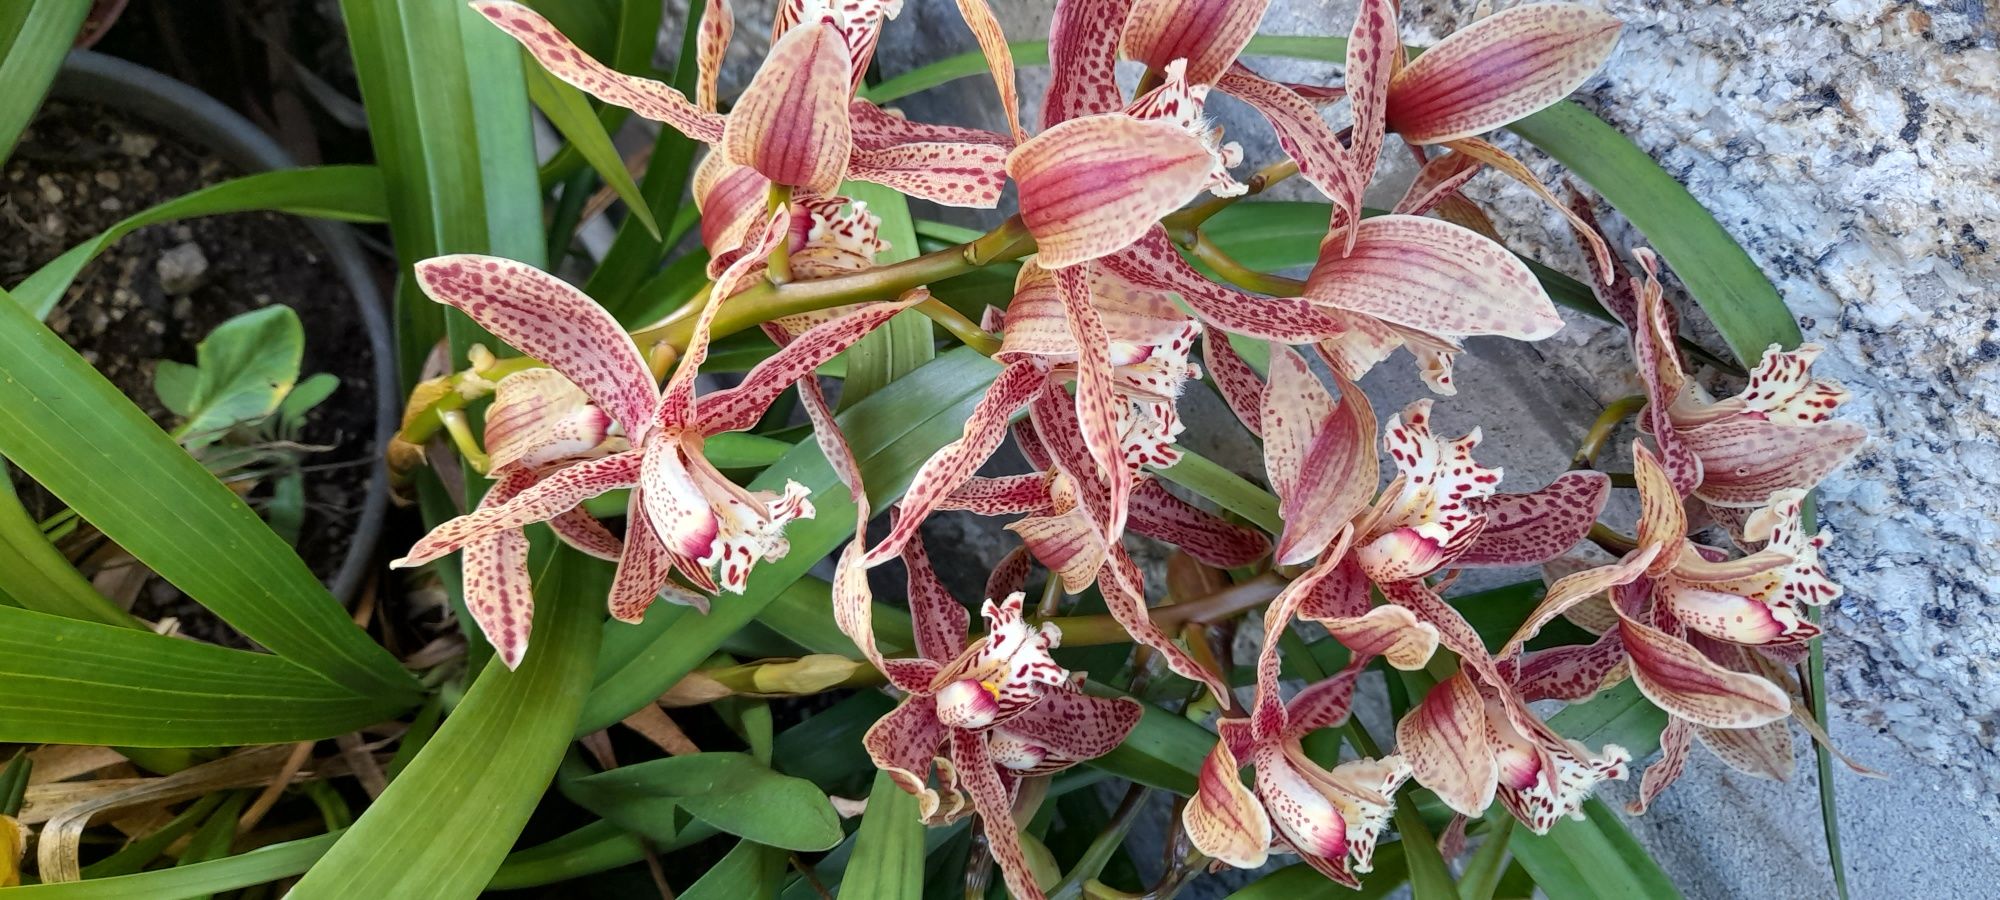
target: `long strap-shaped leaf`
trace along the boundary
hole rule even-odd
[[[137,621],[98,592],[49,541],[18,500],[4,467],[0,467],[0,603],[77,619],[136,627]]]
[[[841,407],[850,407],[891,382],[929,362],[935,355],[935,340],[931,321],[917,310],[906,310],[860,340],[844,354],[848,366],[840,397]],[[876,261],[885,264],[915,258],[920,252],[906,197],[892,190],[866,182],[847,182],[841,187],[844,194],[867,205],[880,219],[880,234],[891,245]]]
[[[71,0],[12,0],[0,15],[0,81],[8,87],[0,95],[0,161],[5,161],[36,111],[92,5]]]
[[[202,747],[311,740],[341,734],[395,715],[406,705],[398,696],[368,697],[347,690],[277,656],[232,649],[19,609],[0,608],[0,741],[144,747]]]
[[[47,316],[85,265],[114,242],[141,227],[174,220],[236,212],[262,210],[350,222],[380,222],[387,218],[387,204],[380,171],[372,166],[343,165],[265,172],[228,180],[158,204],[125,219],[44,265],[13,290],[14,300],[31,311],[39,319]]]
[[[538,637],[518,671],[487,664],[468,694],[416,758],[293,890],[292,898],[404,897],[445,898],[477,896],[500,865],[549,783],[571,737],[576,715],[589,682],[601,631],[602,598],[610,587],[607,568],[564,548],[554,553],[535,578]]]
[[[107,380],[17,303],[0,301],[0,455],[4,455],[136,558],[258,643],[356,694],[406,704],[415,700],[415,683],[392,657],[360,630],[292,550],[238,497],[189,456]]]

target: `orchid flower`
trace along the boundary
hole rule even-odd
[[[505,259],[463,255],[426,260],[416,267],[419,284],[432,299],[461,309],[487,330],[561,373],[623,432],[630,449],[563,465],[503,499],[440,525],[393,565],[415,566],[528,524],[558,518],[590,497],[618,488],[632,488],[627,531],[609,601],[614,617],[636,622],[656,596],[705,608],[707,593],[742,592],[757,561],[782,557],[788,548],[782,535],[785,523],[814,513],[805,488],[790,482],[782,493],[750,492],[725,479],[701,454],[706,436],[751,427],[778,394],[918,298],[872,304],[813,328],[752,370],[740,386],[705,397],[697,411],[693,380],[707,349],[707,329],[719,302],[709,302],[687,353],[663,391],[656,384],[638,349],[610,315],[584,294],[549,274]],[[787,233],[788,214],[781,210],[765,227],[758,251],[741,258],[717,281],[716,294],[726,295],[747,268]],[[526,640],[526,614],[518,614],[518,635],[509,632],[503,657],[517,660]],[[517,614],[530,600],[516,579],[504,592]],[[670,580],[676,571],[697,590],[688,590]]]
[[[918,542],[903,549],[909,572],[909,595],[919,657],[882,660],[870,640],[864,645],[891,682],[907,695],[898,707],[871,727],[862,741],[875,765],[919,799],[919,812],[927,824],[943,824],[973,810],[984,823],[989,845],[1014,897],[1042,898],[1022,851],[1013,810],[1014,796],[1022,778],[1053,773],[1113,750],[1136,725],[1142,709],[1135,700],[1097,698],[1080,692],[1079,680],[1047,655],[1060,641],[1060,631],[1048,623],[1031,629],[1023,617],[1023,595],[1016,591],[1000,601],[986,600],[981,609],[988,633],[967,644],[968,613],[938,582]]]
[[[1278,637],[1318,582],[1334,573],[1334,564],[1321,564],[1286,587],[1267,612],[1257,672],[1257,691],[1250,718],[1226,718],[1218,722],[1219,739],[1201,769],[1197,792],[1183,809],[1182,823],[1195,846],[1214,859],[1238,868],[1262,867],[1271,848],[1291,852],[1336,883],[1358,888],[1355,872],[1368,873],[1377,838],[1393,814],[1393,795],[1413,771],[1402,755],[1349,760],[1327,770],[1307,756],[1300,741],[1307,733],[1343,722],[1351,711],[1355,678],[1378,653],[1405,667],[1421,667],[1437,643],[1408,640],[1418,633],[1408,611],[1385,605],[1337,637],[1356,649],[1347,669],[1305,689],[1288,702],[1281,701],[1278,689]],[[1255,769],[1254,789],[1243,787],[1238,770],[1245,762]],[[1343,552],[1350,533],[1344,529],[1337,539]]]
[[[833,196],[843,178],[879,183],[909,195],[948,205],[989,208],[999,202],[1007,137],[956,129],[939,129],[891,116],[852,95],[872,55],[883,20],[900,7],[900,3],[869,0],[847,4],[797,0],[780,4],[770,55],[727,116],[714,111],[714,82],[728,38],[728,4],[711,1],[703,22],[716,25],[699,42],[701,83],[699,105],[665,83],[617,72],[588,56],[532,9],[506,0],[482,0],[473,6],[516,39],[553,75],[607,103],[624,107],[718,149],[729,162],[748,167],[774,184],[813,196]],[[984,4],[967,0],[973,14],[984,10]]]
[[[1790,352],[1771,345],[1741,394],[1712,402],[1688,377],[1679,363],[1673,316],[1657,277],[1657,262],[1649,251],[1634,251],[1644,273],[1643,282],[1636,282],[1639,314],[1633,329],[1634,350],[1649,402],[1641,420],[1660,448],[1660,458],[1680,495],[1691,494],[1742,536],[1742,517],[1784,491],[1808,491],[1853,456],[1867,436],[1864,427],[1831,418],[1850,395],[1841,385],[1811,377],[1811,365],[1823,349],[1809,342]]]

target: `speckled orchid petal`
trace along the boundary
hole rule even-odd
[[[1347,825],[1347,856],[1354,873],[1372,872],[1372,856],[1381,833],[1394,815],[1393,797],[1402,784],[1412,776],[1412,767],[1400,755],[1392,754],[1379,760],[1363,758],[1341,763],[1329,772],[1315,767],[1294,744],[1287,747],[1300,771],[1316,782],[1322,792],[1333,804]]]
[[[1024,590],[1034,562],[1033,556],[1024,545],[1011,551],[989,573],[984,592],[985,597],[1005,596]]]
[[[620,621],[634,623],[642,621],[645,612],[669,583],[675,567],[674,559],[656,532],[649,517],[642,487],[634,487],[628,511],[627,538],[616,568],[608,600],[609,615]],[[706,597],[698,604],[693,604],[704,613],[707,609]]]
[[[1186,60],[1188,81],[1195,84],[1210,84],[1219,79],[1255,34],[1269,4],[1268,0],[1140,0],[1133,4],[1120,36],[1120,46],[1124,56],[1160,71],[1176,60]]]
[[[1454,560],[1475,542],[1488,522],[1479,509],[1494,493],[1503,471],[1480,466],[1471,456],[1482,437],[1478,428],[1455,440],[1441,440],[1430,430],[1431,400],[1415,401],[1384,425],[1382,447],[1396,465],[1400,476],[1382,495],[1361,527],[1368,539],[1357,548],[1357,557],[1371,579],[1378,583],[1424,577]]]
[[[498,472],[516,466],[535,468],[590,452],[605,440],[611,420],[609,415],[589,402],[588,396],[572,382],[554,369],[529,369],[504,377],[496,386],[494,399],[485,416],[484,445],[489,457],[488,471]]]
[[[1356,882],[1344,865],[1347,852],[1347,824],[1337,808],[1285,755],[1282,747],[1272,742],[1259,743],[1252,752],[1251,763],[1255,768],[1257,793],[1280,836],[1303,856],[1336,862],[1343,875],[1342,883],[1352,886]]]
[[[1119,37],[1129,16],[1132,0],[1060,0],[1050,27],[1049,54],[1051,80],[1043,102],[1043,125],[1045,129],[1076,118],[1119,110],[1125,102],[1115,77]]]
[[[1216,328],[1206,328],[1203,335],[1203,360],[1217,390],[1231,410],[1253,436],[1262,437],[1261,411],[1264,382],[1230,344],[1226,333]]]
[[[1493,801],[1497,786],[1497,764],[1487,737],[1485,702],[1468,675],[1461,672],[1437,684],[1397,725],[1397,751],[1410,763],[1416,781],[1435,792],[1448,807],[1468,817],[1479,817]]]
[[[641,443],[654,433],[668,433],[689,430],[697,418],[695,385],[709,351],[714,319],[724,302],[750,273],[765,265],[765,260],[781,241],[788,240],[794,219],[790,207],[772,210],[742,254],[715,277],[708,299],[698,314],[686,347],[667,382],[660,390],[658,407],[653,422],[634,439]]]
[[[1631,661],[1632,676],[1643,694],[1667,712],[1690,722],[1712,728],[1735,728],[1754,727],[1784,718],[1792,708],[1784,690],[1762,677],[1724,669],[1681,640],[1651,626],[1626,617],[1621,620],[1619,632]]]
[[[854,145],[859,150],[878,150],[900,145],[919,143],[946,143],[979,144],[1006,147],[1013,143],[1008,136],[981,129],[916,121],[867,101],[857,99],[850,103]]]
[[[1585,700],[1627,677],[1626,658],[1621,639],[1615,629],[1591,644],[1561,646],[1534,653],[1520,666],[1514,686],[1524,701],[1556,700],[1574,702]]]
[[[1566,473],[1538,491],[1522,494],[1497,494],[1479,504],[1487,520],[1477,539],[1453,563],[1460,567],[1540,565],[1567,552],[1585,538],[1609,499],[1610,477],[1595,471],[1575,471]]]
[[[1833,421],[1804,425],[1738,416],[1678,431],[1677,437],[1683,446],[1701,460],[1702,479],[1692,494],[1713,505],[1740,508],[1758,508],[1775,492],[1788,489],[1810,489],[1852,457],[1866,440],[1866,428],[1849,421]]]
[[[510,669],[517,668],[525,654],[532,622],[533,596],[527,561],[529,547],[527,537],[518,529],[498,531],[465,545],[463,560],[463,589],[466,609],[502,663]],[[480,508],[497,507],[534,483],[536,476],[530,471],[514,468],[491,487],[481,501]]]
[[[556,470],[498,506],[483,507],[439,525],[413,546],[403,558],[391,562],[391,568],[409,568],[431,561],[488,536],[549,519],[594,496],[639,482],[641,453],[627,452],[581,462]]]
[[[665,547],[690,560],[696,560],[708,554],[717,541],[721,528],[719,516],[707,494],[691,472],[689,462],[678,447],[660,446],[645,454],[640,479],[646,513],[654,532]]]
[[[955,658],[966,647],[971,613],[953,597],[937,577],[921,540],[911,540],[900,553],[907,572],[906,586],[918,654],[925,658],[942,661]]]
[[[1602,11],[1572,3],[1535,3],[1508,8],[1447,37],[1401,68],[1389,85],[1388,127],[1413,144],[1432,144],[1483,133],[1516,121],[1566,97],[1602,66],[1616,43],[1621,22]]]
[[[1016,182],[1022,219],[1037,241],[1039,263],[1053,269],[1097,259],[1128,247],[1153,230],[1158,219],[1190,200],[1204,187],[1213,159],[1201,140],[1173,123],[1141,120],[1121,114],[1104,114],[1069,120],[1047,130],[1015,148],[1006,161],[1006,171]]]
[[[1020,842],[1019,828],[1012,815],[1013,791],[1000,777],[997,765],[988,752],[986,734],[955,730],[950,737],[951,759],[984,827],[988,850],[999,867],[1010,895],[1021,900],[1045,900],[1045,896],[1036,883]]]
[[[1273,741],[1288,733],[1288,711],[1279,693],[1280,661],[1278,647],[1284,634],[1306,599],[1313,593],[1318,583],[1335,571],[1345,554],[1352,531],[1344,526],[1335,537],[1335,545],[1319,562],[1286,585],[1267,608],[1262,625],[1263,637],[1255,668],[1255,693],[1249,721],[1252,735],[1257,741]]]
[[[633,436],[652,422],[659,395],[653,377],[636,345],[612,316],[588,296],[558,278],[526,264],[495,257],[464,254],[422,260],[414,266],[418,285],[433,300],[460,309],[500,340],[562,373]]]
[[[734,29],[734,14],[729,0],[704,0],[696,46],[697,73],[696,102],[702,110],[712,113],[717,110],[718,80],[724,56],[732,38]]]
[[[1344,384],[1338,405],[1298,353],[1289,348],[1273,344],[1270,357],[1270,379],[1262,406],[1266,468],[1274,491],[1278,494],[1285,528],[1277,543],[1276,558],[1280,565],[1296,565],[1314,558],[1366,504],[1375,487],[1374,414],[1362,391]]]
[[[1318,341],[1343,333],[1344,327],[1306,301],[1294,298],[1271,298],[1252,295],[1209,281],[1185,261],[1161,227],[1154,227],[1124,251],[1104,258],[1098,264],[1133,284],[1178,294],[1204,324],[1238,335],[1290,344]]]
[[[519,3],[483,0],[470,5],[523,45],[549,73],[604,102],[632,110],[640,116],[663,123],[701,143],[714,144],[721,140],[725,129],[724,118],[689,101],[683,94],[662,82],[621,73],[586,55],[539,14]]]
[[[1132,698],[1105,698],[1088,695],[1071,688],[1045,690],[1038,701],[1007,723],[1006,729],[1026,738],[1055,756],[1068,761],[1081,761],[1097,758],[1117,748],[1136,726],[1144,707]]]
[[[847,177],[886,186],[913,197],[953,207],[990,209],[997,205],[1007,177],[1005,148],[986,144],[950,142],[918,142],[873,149],[855,149],[849,162]]]
[[[902,0],[783,0],[776,7],[771,41],[775,44],[786,34],[803,24],[825,22],[837,31],[847,52],[852,79],[848,89],[850,93],[859,88],[872,61],[886,19],[894,19],[901,12]]]
[[[1173,672],[1200,683],[1219,695],[1229,691],[1227,683],[1218,675],[1207,670],[1153,622],[1147,610],[1143,575],[1122,547],[1112,546],[1104,571],[1111,577],[1100,579],[1099,585],[1109,612],[1134,640],[1153,649]]]
[[[1048,477],[1042,472],[992,477],[976,476],[967,480],[937,504],[938,510],[962,510],[985,516],[997,516],[1035,512],[1051,506],[1051,493]]]
[[[719,147],[731,161],[753,168],[774,183],[821,195],[834,195],[847,171],[853,144],[847,106],[850,98],[850,63],[841,34],[828,23],[805,23],[788,31],[774,43],[771,52],[728,116]]]
[[[1014,64],[1005,34],[986,0],[957,0],[956,4],[961,18],[973,34],[993,78],[1013,142],[1018,144],[1026,138],[1020,122],[1019,107]]]
[[[1449,337],[1494,335],[1534,341],[1553,335],[1563,324],[1546,292],[1521,260],[1484,236],[1441,220],[1410,216],[1388,215],[1366,219],[1354,227],[1354,247],[1343,257],[1336,243],[1325,244],[1303,291],[1306,298],[1324,306],[1374,316],[1392,324]]]
[[[1635,443],[1633,450],[1634,478],[1640,495],[1642,510],[1638,523],[1637,538],[1640,547],[1657,547],[1660,551],[1648,570],[1648,575],[1661,575],[1677,565],[1686,542],[1688,523],[1686,509],[1667,469],[1654,454],[1642,445]]]
[[[1732,768],[1749,775],[1783,782],[1788,781],[1796,766],[1788,720],[1781,720],[1764,725],[1739,729],[1718,729],[1695,727],[1695,735],[1706,748]]]
[[[622,553],[623,540],[612,533],[583,507],[580,506],[551,518],[548,523],[559,539],[571,547],[590,556],[614,562]]]
[[[1546,625],[1573,607],[1590,599],[1603,596],[1614,587],[1630,584],[1644,575],[1660,553],[1659,546],[1643,545],[1622,558],[1615,564],[1591,568],[1562,577],[1550,586],[1541,602],[1524,620],[1496,656],[1503,659],[1513,656]]]
[[[1840,597],[1843,592],[1839,585],[1833,582],[1819,560],[1819,554],[1829,543],[1829,534],[1824,531],[1809,535],[1804,530],[1804,506],[1807,496],[1805,491],[1794,489],[1773,493],[1769,505],[1748,516],[1743,529],[1748,540],[1793,557],[1781,588],[1783,601],[1822,606]]]
[[[1643,814],[1656,798],[1684,773],[1689,755],[1694,726],[1682,719],[1670,718],[1660,737],[1661,757],[1647,768],[1642,778],[1639,797],[1627,804],[1627,813],[1634,815]]]
[[[1499,700],[1488,700],[1487,705],[1488,737],[1492,743],[1498,771],[1497,795],[1509,812],[1536,834],[1546,834],[1562,817],[1582,818],[1581,805],[1604,780],[1624,780],[1631,755],[1616,745],[1606,744],[1600,754],[1592,754],[1580,744],[1557,737],[1545,729],[1535,742],[1514,729]]]
[[[697,429],[705,435],[744,430],[755,425],[779,394],[810,375],[820,366],[861,339],[898,313],[930,297],[929,292],[918,289],[897,300],[858,305],[837,318],[813,327],[755,366],[738,386],[702,397]]]
[[[1155,478],[1143,477],[1136,482],[1130,498],[1130,527],[1132,531],[1176,546],[1201,563],[1222,568],[1246,566],[1270,552],[1271,544],[1260,530],[1230,523],[1177,497]]]
[[[887,774],[905,791],[919,798],[919,813],[927,819],[937,814],[947,800],[928,785],[933,763],[951,734],[938,720],[931,696],[913,694],[871,726],[863,737],[862,743],[874,765]]]
[[[1187,61],[1177,59],[1165,65],[1160,83],[1151,90],[1133,100],[1125,109],[1125,114],[1142,120],[1172,122],[1201,141],[1211,155],[1211,165],[1203,187],[1216,197],[1242,196],[1248,191],[1247,186],[1235,180],[1228,170],[1242,163],[1241,145],[1223,142],[1221,128],[1212,125],[1204,115],[1204,102],[1209,89],[1205,84],[1191,83],[1187,76]]]
[[[1404,344],[1403,332],[1388,323],[1374,317],[1341,310],[1326,309],[1321,311],[1326,318],[1338,324],[1340,332],[1318,343],[1315,349],[1333,371],[1350,381],[1357,381]]]
[[[1507,176],[1536,194],[1542,201],[1569,220],[1573,232],[1579,236],[1591,258],[1592,272],[1599,278],[1611,277],[1616,270],[1609,248],[1592,227],[1567,204],[1558,199],[1525,164],[1499,147],[1481,139],[1468,137],[1452,141],[1449,145],[1456,154],[1463,154]]]
[[[1649,400],[1640,418],[1643,429],[1651,433],[1660,454],[1656,461],[1663,465],[1676,492],[1682,497],[1690,493],[1704,480],[1701,460],[1681,439],[1672,417],[1673,411],[1688,386],[1679,362],[1671,307],[1666,303],[1657,275],[1657,260],[1642,248],[1634,251],[1645,277],[1636,286],[1639,321],[1631,328],[1639,376]]]
[[[1349,139],[1350,196],[1345,200],[1331,225],[1338,229],[1357,220],[1360,215],[1361,193],[1372,179],[1384,144],[1390,85],[1406,56],[1398,31],[1398,0],[1361,0],[1349,35],[1344,80],[1353,111],[1353,123]],[[1348,215],[1347,223],[1338,220],[1341,213]]]
[[[1081,503],[1074,478],[1059,471],[1048,477],[1047,486],[1050,502],[1046,511],[1010,524],[1005,528],[1021,537],[1030,553],[1060,581],[1067,593],[1080,593],[1094,582],[1105,562],[1109,547],[1096,520]]]
[[[1482,163],[1470,155],[1457,152],[1447,152],[1426,161],[1403,196],[1391,210],[1397,214],[1422,216],[1434,210],[1447,198],[1455,195],[1459,190],[1482,170]]]
[[[1422,670],[1438,646],[1438,629],[1429,623],[1420,621],[1406,608],[1394,605],[1377,606],[1359,617],[1319,620],[1338,641],[1358,656],[1382,657],[1394,668],[1405,671]]]
[[[1372,171],[1362,172],[1313,103],[1286,86],[1263,78],[1240,64],[1232,65],[1216,87],[1251,106],[1272,125],[1280,148],[1298,165],[1301,176],[1336,204],[1342,223],[1351,221],[1358,211],[1363,184]]]
[[[1108,492],[1107,518],[1103,525],[1106,542],[1115,544],[1123,533],[1134,472],[1125,462],[1125,447],[1121,438],[1120,415],[1129,412],[1129,403],[1121,397],[1114,382],[1109,352],[1109,340],[1091,294],[1087,271],[1068,267],[1054,272],[1072,336],[1078,348],[1075,406],[1082,439]]]
[[[968,419],[962,437],[940,448],[920,467],[898,508],[902,511],[891,531],[869,554],[866,560],[871,567],[894,557],[913,536],[926,517],[950,493],[970,478],[1005,438],[1008,419],[1047,387],[1047,366],[1037,359],[1014,363],[1001,372]]]
[[[782,536],[786,526],[794,520],[814,518],[815,510],[809,498],[811,491],[798,482],[788,480],[781,492],[749,491],[724,478],[705,458],[691,456],[686,465],[708,499],[719,529],[705,553],[696,556],[697,563],[713,572],[720,589],[741,595],[746,589],[748,576],[757,562],[784,558],[789,552],[789,542]]]
[[[699,224],[702,243],[711,256],[707,273],[713,278],[735,260],[744,243],[752,239],[754,230],[765,220],[771,184],[769,180],[751,168],[731,162],[721,152],[709,152],[696,168],[691,187],[691,194],[701,215]]]
[[[1265,864],[1272,841],[1271,820],[1264,807],[1241,781],[1238,761],[1225,740],[1218,740],[1216,746],[1205,759],[1199,774],[1197,791],[1182,810],[1182,823],[1191,842],[1205,855],[1237,868],[1257,868]]]

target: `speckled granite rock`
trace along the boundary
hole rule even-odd
[[[1825,485],[1823,515],[1837,537],[1829,561],[1848,593],[1828,617],[1833,733],[1844,748],[1892,775],[1887,782],[1836,772],[1855,897],[1988,896],[2000,871],[2000,747],[2000,429],[2000,253],[2000,9],[1990,1],[1778,0],[1670,4],[1605,0],[1629,24],[1616,56],[1577,98],[1628,135],[1692,190],[1775,281],[1809,338],[1829,347],[1819,370],[1856,392],[1845,413],[1875,435],[1858,460]],[[1686,779],[1633,828],[1692,897],[1817,897],[1830,895],[1807,745],[1792,784],[1750,780],[1699,754]],[[1540,484],[1603,401],[1635,391],[1620,343],[1602,325],[1572,317],[1572,327],[1542,346],[1476,345],[1467,373],[1483,372],[1477,406],[1512,484]],[[973,46],[950,2],[910,0],[879,54],[888,75]],[[1567,230],[1522,191],[1488,179],[1477,187],[1517,249],[1578,272]],[[970,78],[902,103],[919,118],[996,127],[990,84]],[[1352,20],[1352,0],[1277,0],[1262,27],[1266,34],[1341,34]],[[1404,39],[1427,44],[1467,20],[1470,2],[1405,2]],[[1211,107],[1254,165],[1278,156],[1266,128],[1230,101]],[[1052,2],[1003,0],[994,4],[1012,38],[1045,37]],[[1406,369],[1370,378],[1384,409],[1412,395]],[[1326,77],[1327,66],[1258,60],[1266,73],[1300,81]],[[1042,70],[1022,71],[1021,95],[1033,105],[1047,82]],[[1242,445],[1208,448],[1238,467],[1255,466]],[[1469,410],[1444,404],[1446,425],[1471,424]],[[1613,219],[1613,240],[1628,247],[1640,238]],[[1561,169],[1522,151],[1551,182]]]

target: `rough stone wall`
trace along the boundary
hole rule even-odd
[[[1858,459],[1824,486],[1823,518],[1836,535],[1829,562],[1848,593],[1829,614],[1828,651],[1834,739],[1889,779],[1835,773],[1855,897],[1988,896],[2000,871],[2000,747],[2000,416],[2000,251],[2000,8],[1990,0],[1660,2],[1607,0],[1602,5],[1629,23],[1616,55],[1576,98],[1631,137],[1695,194],[1774,280],[1808,338],[1828,347],[1819,369],[1856,393],[1843,415],[1869,426],[1874,437]],[[1799,775],[1786,785],[1745,778],[1698,752],[1687,777],[1633,827],[1691,897],[1830,896],[1809,746],[1801,739]],[[1515,490],[1546,481],[1604,402],[1637,390],[1617,335],[1595,322],[1571,316],[1571,328],[1540,346],[1475,341],[1460,401],[1439,404],[1446,426],[1483,424]],[[883,42],[879,61],[888,75],[974,46],[950,2],[911,0]],[[1477,186],[1516,248],[1581,275],[1565,227],[1524,192],[1489,176]],[[990,83],[970,78],[901,104],[918,118],[997,127]],[[1353,16],[1352,0],[1276,0],[1262,27],[1265,34],[1344,34]],[[1401,18],[1406,42],[1430,43],[1469,20],[1471,3],[1410,0]],[[1226,100],[1211,107],[1255,165],[1278,157],[1266,128]],[[1011,38],[1045,37],[1053,3],[1047,0],[995,0]],[[1368,379],[1380,409],[1417,397],[1407,365]],[[1236,427],[1217,403],[1192,405],[1189,435],[1226,434]],[[1297,80],[1325,79],[1329,67],[1258,60],[1266,74]],[[1241,470],[1256,469],[1245,443],[1203,447]],[[1023,69],[1021,94],[1032,108],[1047,82],[1041,70]],[[746,3],[743,30],[761,42],[761,4]],[[1506,140],[1552,182],[1561,168]],[[1613,240],[1629,248],[1641,238],[1612,217]],[[1408,175],[1384,170],[1388,197]]]

